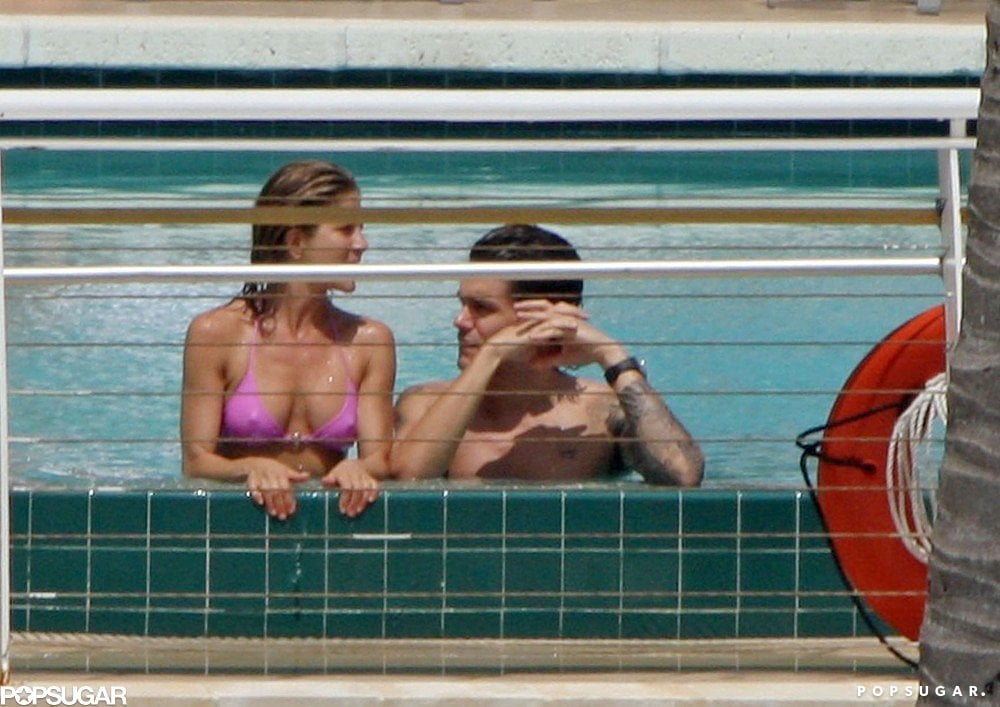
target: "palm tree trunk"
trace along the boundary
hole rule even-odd
[[[992,0],[988,15],[987,66],[983,79],[970,198],[970,220],[964,276],[964,309],[961,335],[953,356],[948,397],[949,416],[929,571],[928,601],[920,636],[921,704],[1000,704],[1000,46],[1000,0]]]

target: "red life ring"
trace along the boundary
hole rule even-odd
[[[913,555],[900,540],[890,511],[886,471],[889,442],[895,422],[928,380],[946,369],[944,306],[936,306],[907,321],[875,346],[850,375],[831,410],[822,443],[817,482],[817,496],[836,557],[855,590],[861,593],[870,608],[885,622],[910,640],[917,640],[924,610],[927,579],[927,566]]]

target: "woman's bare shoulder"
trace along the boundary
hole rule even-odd
[[[346,318],[347,324],[345,332],[351,343],[369,345],[374,344],[389,345],[394,344],[394,335],[389,326],[379,320],[364,316],[343,312],[342,315]]]
[[[191,321],[188,328],[188,343],[237,343],[242,339],[241,335],[248,325],[252,324],[252,317],[246,305],[237,299],[197,315]]]

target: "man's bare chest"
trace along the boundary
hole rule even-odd
[[[578,406],[525,415],[514,421],[507,420],[502,424],[486,419],[475,420],[467,430],[453,460],[450,476],[461,478],[503,478],[541,480],[568,480],[592,478],[607,475],[615,445],[605,423],[594,409]]]

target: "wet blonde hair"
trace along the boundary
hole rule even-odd
[[[255,203],[256,207],[281,206],[328,206],[343,195],[359,194],[360,190],[352,173],[341,166],[322,160],[303,160],[286,164],[273,174],[264,185]],[[289,230],[298,227],[310,233],[315,230],[315,224],[254,224],[252,230],[251,264],[280,264],[286,262],[288,255],[286,237]],[[266,315],[273,306],[273,300],[268,296],[280,289],[277,283],[246,282],[243,287],[241,296],[253,309],[258,316]]]

